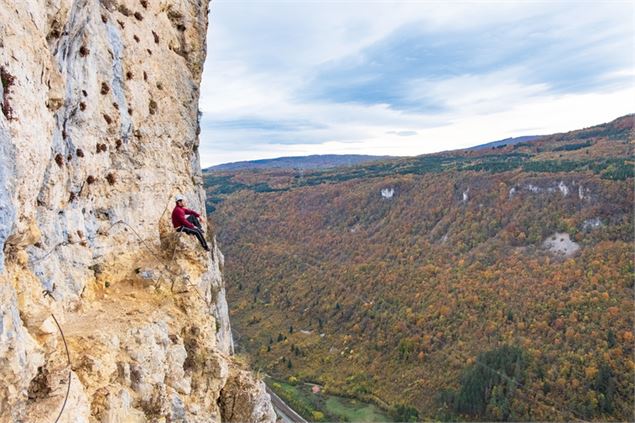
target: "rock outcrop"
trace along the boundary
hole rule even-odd
[[[232,357],[233,347],[221,272],[223,257],[212,238],[213,251],[206,254],[192,237],[174,235],[168,221],[175,193],[183,193],[190,208],[204,210],[204,194],[198,154],[198,101],[208,19],[208,0],[58,0],[0,1],[0,204],[0,421],[52,422],[61,414],[59,422],[184,421],[270,421],[276,419],[263,383],[241,368]]]

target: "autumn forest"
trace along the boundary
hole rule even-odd
[[[633,420],[635,378],[634,339],[634,233],[633,114],[602,125],[519,143],[406,158],[385,159],[355,166],[314,169],[244,169],[205,172],[209,216],[218,229],[216,236],[225,257],[225,276],[235,341],[249,358],[252,367],[282,380],[314,382],[327,392],[375,403],[399,420],[495,420],[508,421]]]

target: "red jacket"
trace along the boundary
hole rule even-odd
[[[201,216],[196,212],[181,206],[177,205],[174,209],[172,213],[172,221],[174,228],[178,228],[182,226],[193,229],[196,227],[186,219],[185,215],[193,215],[198,218]]]

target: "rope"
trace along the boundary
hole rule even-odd
[[[138,240],[150,253],[156,260],[163,264],[164,270],[177,277],[180,275],[169,268],[174,260],[178,242],[181,236],[181,232],[178,232],[177,239],[170,259],[167,264],[161,257],[154,252],[147,243],[133,227],[122,219],[110,225],[105,232],[109,233],[112,228],[120,224],[127,226],[131,230]],[[67,389],[63,403],[55,422],[57,423],[61,417],[68,401],[72,378],[72,365],[67,342],[62,328],[54,314],[51,315],[61,335],[64,344],[69,370]],[[32,260],[31,265],[43,260],[52,254],[58,247],[70,244],[66,241],[57,244],[43,256]],[[209,306],[210,304],[200,293],[197,286],[187,280],[181,275],[183,281],[189,286],[193,287],[194,291],[205,304]],[[55,300],[52,290],[43,290],[43,297],[50,297]],[[165,215],[168,206],[167,204],[161,216]],[[173,280],[171,290],[173,291],[175,280]],[[93,240],[97,237],[89,238],[89,240]],[[160,270],[162,278],[164,272]]]
[[[177,246],[180,239],[181,233],[179,232],[177,236],[177,243],[176,243],[170,259],[167,263],[157,254],[153,250],[134,228],[129,224],[123,220],[119,220],[109,226],[105,233],[109,233],[112,228],[118,225],[124,225],[131,230],[138,240],[155,259],[163,265],[164,270],[174,277],[181,277],[187,288],[188,287],[192,287],[201,300],[209,306],[212,299],[208,300],[198,291],[198,287],[194,284],[188,281],[181,275],[173,271],[169,268],[174,260]],[[50,249],[47,253],[40,257],[34,259],[30,261],[31,265],[37,263],[49,257],[55,250],[61,246],[69,245],[68,240],[57,244]],[[176,281],[172,280],[171,291],[174,292],[174,285]],[[167,204],[161,216],[163,216],[168,207]],[[95,237],[89,237],[90,242],[97,238]]]
[[[69,368],[69,372],[68,379],[66,395],[60,411],[55,421],[57,423],[61,417],[67,403],[70,391],[70,387],[72,378],[72,367],[71,362],[70,355],[67,343],[62,329],[54,314],[51,314],[61,334],[65,349]]]
[[[194,288],[194,291],[205,304],[209,306],[210,302],[204,298],[202,294],[198,291],[198,287],[194,284],[188,281],[181,275],[171,270],[169,267],[172,263],[174,261],[177,244],[176,242],[170,261],[166,263],[165,261],[150,248],[146,242],[132,226],[123,220],[119,220],[111,225],[106,232],[107,233],[115,226],[119,224],[125,225],[130,229],[140,242],[156,260],[162,264],[165,271],[175,277],[181,277],[186,286]],[[173,280],[171,291],[174,292],[173,289],[175,281]],[[177,236],[177,242],[180,238],[180,232]]]
[[[48,251],[44,256],[37,258],[34,259],[29,262],[32,264],[34,264],[38,262],[43,260],[52,254],[58,247],[67,245],[70,244],[66,241],[57,244]]]

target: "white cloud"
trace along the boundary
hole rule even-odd
[[[203,166],[231,161],[294,155],[339,153],[411,155],[462,147],[518,135],[544,134],[575,129],[607,121],[635,110],[635,70],[631,67],[607,70],[596,78],[604,84],[598,90],[582,93],[555,93],[548,82],[527,82],[525,77],[541,70],[516,67],[514,63],[487,73],[469,74],[449,74],[442,78],[412,78],[408,84],[408,99],[434,102],[443,106],[439,111],[396,110],[388,104],[366,104],[304,99],[302,91],[318,65],[344,57],[352,57],[405,25],[420,25],[428,31],[452,31],[481,28],[490,29],[503,23],[516,22],[522,37],[541,40],[548,33],[564,44],[574,41],[586,47],[575,50],[578,60],[587,59],[607,49],[615,58],[633,51],[633,5],[600,4],[490,3],[426,3],[295,2],[233,1],[218,0],[213,3],[208,41],[208,56],[203,77],[200,106],[206,122],[216,123],[203,128],[200,151]],[[221,125],[223,123],[242,120],[267,122],[266,127]],[[289,122],[307,122],[292,130],[276,130],[276,124],[283,126]],[[544,67],[561,58],[544,55]],[[610,85],[611,81],[625,79],[631,84]],[[582,69],[571,69],[572,75]]]

